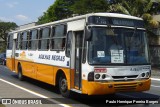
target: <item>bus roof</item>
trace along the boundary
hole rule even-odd
[[[95,16],[93,15],[98,16],[102,16],[111,17],[124,18],[131,19],[140,20],[144,20],[141,18],[129,15],[122,14],[116,13],[93,13],[91,14],[87,14],[90,16]]]
[[[124,18],[129,19],[140,20],[144,20],[141,18],[129,15],[122,14],[116,13],[91,13],[87,14],[78,16],[72,17],[65,19],[57,21],[51,22],[44,24],[34,26],[22,29],[13,31],[9,33],[14,33],[27,30],[39,28],[47,26],[56,24],[61,23],[63,23],[75,20],[86,18],[90,16],[104,16],[109,17]]]

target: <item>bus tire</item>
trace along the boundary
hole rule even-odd
[[[25,80],[24,79],[23,73],[22,72],[22,68],[20,64],[18,66],[18,79],[21,81]]]
[[[67,80],[64,74],[62,74],[59,79],[59,90],[62,96],[65,97],[70,97],[71,95],[70,94],[70,90],[68,90]]]

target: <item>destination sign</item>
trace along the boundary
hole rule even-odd
[[[110,25],[125,26],[136,27],[143,28],[144,27],[144,23],[143,20],[136,20],[124,18],[119,18],[111,17],[97,16],[90,16],[88,19],[89,24],[104,25]]]

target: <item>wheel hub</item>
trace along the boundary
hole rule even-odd
[[[66,79],[62,79],[61,83],[61,87],[62,91],[66,91],[67,89],[67,83]]]

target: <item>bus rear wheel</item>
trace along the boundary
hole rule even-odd
[[[70,92],[70,90],[68,90],[67,80],[65,76],[63,75],[61,75],[59,79],[59,88],[60,92],[63,97],[71,97]]]
[[[24,79],[24,77],[22,73],[22,69],[21,65],[18,65],[18,79],[21,81],[25,80]]]

